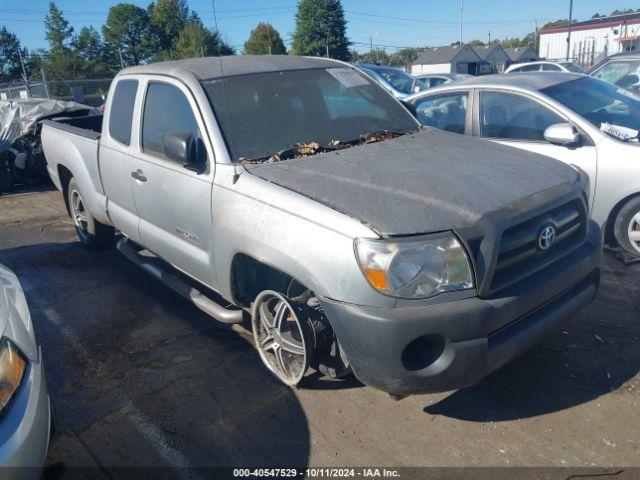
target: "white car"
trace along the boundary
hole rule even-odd
[[[0,265],[0,470],[11,467],[0,474],[0,478],[39,478],[44,465],[49,442],[51,426],[51,411],[41,352],[36,342],[29,311],[20,283],[12,272]]]
[[[481,138],[552,157],[574,166],[588,175],[590,214],[601,226],[609,243],[617,243],[628,252],[640,255],[640,145],[638,137],[640,128],[640,98],[612,84],[580,74],[539,72],[535,73],[477,77],[436,88],[410,97],[405,100],[415,110],[418,120],[424,125]]]
[[[426,74],[414,75],[414,77],[421,81],[427,88],[431,88],[456,81],[474,77],[469,74],[461,74],[443,73],[441,74]]]
[[[560,61],[556,62],[546,61],[537,61],[533,62],[530,62],[514,64],[510,66],[505,70],[505,74],[517,72],[535,72],[539,71],[554,72],[560,72],[583,73],[584,69],[573,62],[567,61]]]

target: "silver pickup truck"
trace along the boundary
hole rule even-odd
[[[353,372],[362,382],[396,395],[447,390],[474,384],[539,341],[544,334],[588,304],[597,294],[602,237],[598,225],[588,219],[583,181],[577,170],[547,157],[420,126],[408,110],[367,75],[346,64],[326,59],[285,56],[237,56],[159,63],[124,69],[112,83],[103,120],[95,117],[44,123],[42,140],[51,178],[62,193],[83,245],[93,247],[116,244],[126,256],[219,321],[238,324],[249,318],[257,349],[266,367],[287,385],[297,385],[312,368],[335,378]]]

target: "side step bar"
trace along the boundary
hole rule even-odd
[[[215,302],[204,294],[179,278],[179,277],[163,269],[159,260],[153,257],[143,256],[128,239],[123,238],[117,242],[117,249],[126,257],[148,273],[152,275],[181,296],[191,302],[198,308],[207,314],[219,321],[226,324],[234,324],[241,323],[243,318],[243,310],[234,310],[226,308]]]

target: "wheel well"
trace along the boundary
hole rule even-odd
[[[280,292],[288,296],[292,296],[308,289],[291,276],[246,254],[236,254],[232,262],[231,271],[231,283],[232,293],[234,301],[244,307],[248,307],[258,294],[264,290],[272,290]],[[295,293],[290,291],[295,288]]]
[[[605,242],[612,246],[617,245],[617,241],[614,234],[614,228],[615,222],[619,212],[627,202],[636,197],[640,196],[640,192],[632,194],[619,201],[611,211],[607,220],[605,227],[605,237],[604,235]]]
[[[67,212],[70,216],[70,207],[68,201],[68,186],[70,182],[73,177],[71,171],[62,165],[58,165],[58,173],[61,183],[63,196]]]

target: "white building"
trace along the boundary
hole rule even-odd
[[[482,59],[476,54],[472,48],[467,45],[453,45],[451,46],[435,47],[425,49],[412,64],[410,73],[414,75],[422,74],[443,73],[469,73],[475,75],[479,73],[479,64],[483,63]]]
[[[629,14],[598,18],[582,22],[574,23],[571,27],[569,58],[578,63],[589,66],[598,61],[601,57],[624,51],[640,50],[640,13]],[[569,27],[560,27],[540,30],[539,55],[548,60],[565,60],[567,55],[567,42]]]

